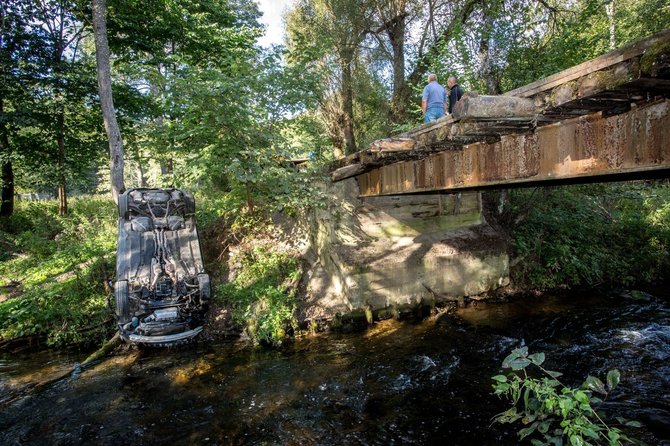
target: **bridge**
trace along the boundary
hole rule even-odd
[[[334,182],[353,177],[357,180],[361,197],[391,196],[406,194],[444,193],[491,188],[503,188],[558,183],[572,183],[670,177],[670,30],[665,30],[648,38],[499,96],[489,96],[466,93],[455,106],[453,114],[391,138],[375,141],[366,149],[340,160],[331,174]]]

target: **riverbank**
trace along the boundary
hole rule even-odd
[[[425,279],[420,290],[426,295],[414,303],[385,305],[376,301],[350,309],[323,312],[318,291],[310,288],[321,264],[314,251],[306,214],[264,214],[261,209],[252,214],[226,204],[226,199],[209,197],[198,202],[197,218],[206,264],[216,289],[205,337],[211,342],[242,337],[256,344],[280,345],[299,332],[318,332],[331,329],[353,331],[387,318],[421,317],[464,305],[467,300],[504,299],[520,294],[539,294],[601,286],[607,288],[634,288],[663,283],[670,268],[670,188],[667,181],[646,184],[577,186],[509,193],[500,208],[501,197],[484,195],[485,221],[501,235],[496,240],[507,240],[511,283],[492,292],[476,295],[466,294],[441,295]],[[84,197],[73,199],[69,216],[58,217],[56,202],[19,202],[14,217],[0,221],[0,349],[73,348],[88,350],[102,344],[116,331],[109,282],[113,280],[116,242],[116,211],[108,197]],[[449,245],[449,240],[439,240],[434,243]],[[359,268],[352,273],[364,277]],[[336,215],[340,205],[330,210]]]

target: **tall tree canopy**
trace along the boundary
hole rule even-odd
[[[444,83],[453,74],[466,89],[499,94],[670,26],[670,9],[664,0],[491,0],[296,0],[285,15],[286,45],[266,49],[256,44],[262,34],[257,3],[251,0],[107,0],[107,26],[114,107],[124,141],[127,186],[205,186],[233,193],[241,206],[253,207],[255,200],[278,205],[306,184],[304,174],[281,167],[286,158],[309,155],[326,160],[359,150],[374,140],[420,123],[420,92],[430,71]],[[96,78],[91,2],[82,0],[19,0],[0,4],[0,154],[2,198],[0,215],[11,215],[14,191],[50,191],[59,195],[62,213],[67,212],[67,193],[102,191],[108,187],[106,145]]]

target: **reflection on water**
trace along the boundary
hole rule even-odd
[[[501,360],[513,348],[526,343],[532,351],[545,351],[548,367],[565,372],[565,380],[577,385],[589,373],[602,375],[615,366],[622,371],[622,384],[605,406],[606,411],[643,421],[648,433],[639,433],[651,444],[670,444],[670,308],[659,301],[638,302],[600,297],[566,299],[551,298],[519,300],[508,304],[480,304],[418,324],[386,321],[360,334],[323,334],[300,339],[282,351],[244,349],[236,345],[200,346],[195,350],[145,350],[107,360],[76,379],[63,381],[33,396],[0,407],[0,444],[278,444],[299,445],[322,444],[380,445],[399,444],[514,445],[518,443],[513,429],[491,425],[491,417],[506,408],[491,392],[490,376],[498,373]],[[28,364],[24,358],[1,357],[0,382],[4,389],[31,381],[47,369]],[[70,365],[72,358],[62,358],[51,367]]]

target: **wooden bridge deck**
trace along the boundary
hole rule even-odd
[[[468,93],[457,103],[453,115],[419,127],[397,137],[376,141],[367,149],[343,159],[331,174],[334,181],[356,176],[362,196],[371,196],[516,186],[552,181],[580,182],[670,176],[670,34],[670,30],[665,30],[646,39],[499,96],[481,96]]]

